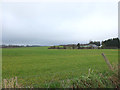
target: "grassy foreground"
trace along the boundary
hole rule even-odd
[[[111,64],[117,64],[118,62],[118,50],[116,49],[84,49],[80,50],[74,49],[76,50],[70,49],[65,50],[63,49],[46,49],[49,47],[28,47],[26,48],[4,48],[2,51],[3,61],[2,62],[2,73],[3,79],[9,79],[14,77],[17,76],[18,80],[18,84],[19,82],[21,86],[28,87],[70,87],[70,86],[65,84],[69,82],[69,80],[76,80],[80,78],[82,76],[87,77],[89,72],[87,71],[92,70],[98,73],[103,73],[103,74],[109,71],[109,69],[100,53],[104,53],[109,60]],[[59,85],[59,82],[63,81],[64,80],[64,85],[63,86]]]

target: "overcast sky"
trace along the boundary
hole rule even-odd
[[[87,43],[91,40],[96,40],[94,41],[100,40],[100,41],[111,38],[116,37],[118,37],[118,3],[108,2],[80,2],[71,2],[73,3],[67,2],[42,2],[40,3],[3,3],[2,6],[2,13],[3,17],[2,24],[2,32],[3,44],[29,44],[50,45],[64,44],[79,43]]]

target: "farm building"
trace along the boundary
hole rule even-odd
[[[94,44],[81,44],[80,47],[82,49],[98,49],[98,46]]]
[[[49,47],[48,49],[98,49],[98,46],[94,44],[80,44],[80,48],[77,48],[79,47],[75,44],[70,44],[66,45],[54,46]]]
[[[94,44],[89,44],[88,46],[92,47],[92,49],[98,49],[98,46]]]

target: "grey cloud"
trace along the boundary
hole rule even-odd
[[[117,14],[117,3],[94,3],[90,2],[92,3],[4,3],[2,9],[3,7],[3,31],[2,35],[3,39],[3,43],[8,44],[33,44],[48,45],[59,44],[76,43],[80,42],[81,43],[86,43],[90,41],[88,40],[102,40],[113,37],[117,37],[118,33],[117,26],[117,19],[118,21]]]

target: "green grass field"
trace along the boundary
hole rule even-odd
[[[68,79],[77,78],[81,75],[87,74],[89,69],[91,69],[95,71],[103,73],[109,70],[109,69],[102,56],[101,57],[101,53],[104,53],[109,60],[111,64],[117,64],[118,62],[118,50],[116,49],[84,49],[80,50],[74,49],[66,49],[68,50],[62,49],[46,49],[49,47],[29,47],[25,48],[4,48],[2,51],[2,78],[4,79],[8,79],[17,76],[18,78],[19,83],[20,83],[25,86],[26,85],[30,86],[31,85],[35,87],[41,86],[39,87],[45,87],[45,83],[54,82]]]

